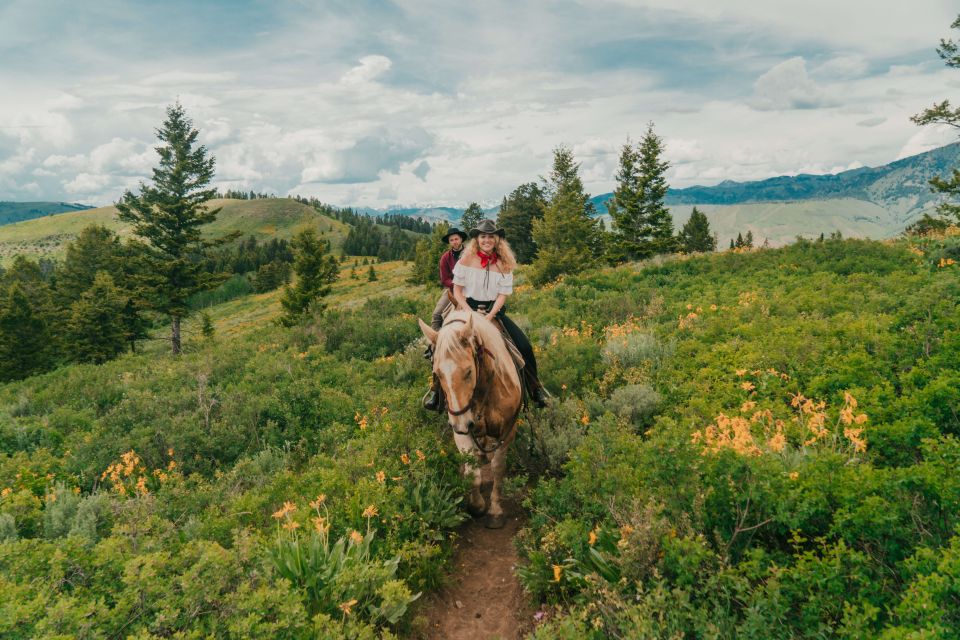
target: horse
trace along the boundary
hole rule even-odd
[[[505,473],[507,448],[516,436],[517,422],[522,405],[522,387],[518,371],[507,345],[498,328],[481,314],[460,310],[450,312],[438,332],[418,318],[421,331],[433,345],[433,371],[439,381],[446,398],[448,422],[454,433],[455,444],[462,453],[471,454],[477,459],[477,465],[465,464],[461,470],[465,477],[472,477],[472,486],[466,507],[475,518],[486,514],[485,527],[500,528],[505,522],[500,499],[501,484]],[[482,477],[481,467],[490,464],[492,483],[489,506],[485,502],[481,492]]]

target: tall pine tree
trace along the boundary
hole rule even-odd
[[[704,252],[711,252],[716,250],[716,238],[712,235],[707,216],[694,206],[690,217],[681,230],[679,236],[681,248],[685,253]]]
[[[542,218],[545,204],[543,189],[535,183],[531,182],[519,186],[503,199],[497,219],[498,226],[503,228],[518,261],[525,264],[530,263],[536,255],[536,244],[533,239],[532,229],[534,220]]]
[[[929,230],[942,230],[950,224],[960,224],[960,204],[956,203],[960,195],[960,169],[952,168],[950,177],[935,177],[930,182],[933,191],[943,194],[949,198],[937,206],[938,218],[925,213],[921,220],[908,227],[908,231],[912,231],[922,233]],[[948,100],[936,104],[911,118],[917,125],[947,125],[960,130],[960,107],[955,108],[951,106]],[[947,67],[960,68],[960,45],[951,39],[942,41],[936,52]],[[960,29],[960,16],[950,26],[954,29]]]
[[[628,141],[621,150],[620,167],[617,176],[617,187],[607,207],[614,224],[609,255],[615,260],[634,260],[647,258],[656,254],[669,252],[676,249],[676,239],[673,234],[672,218],[664,202],[668,187],[665,176],[669,163],[662,158],[664,150],[662,139],[654,133],[651,122],[644,136],[635,148]]]
[[[571,149],[562,146],[555,149],[553,168],[546,186],[549,195],[542,218],[533,220],[533,239],[538,249],[537,256],[531,265],[530,272],[531,282],[536,285],[547,283],[564,274],[578,273],[594,265],[600,243],[600,230],[597,223],[592,217],[594,208],[579,176],[579,164],[575,163]]]
[[[140,283],[155,310],[170,316],[172,352],[179,355],[181,349],[180,321],[190,312],[187,302],[192,294],[215,287],[224,279],[224,275],[205,272],[199,257],[209,248],[234,238],[228,236],[213,241],[202,238],[201,227],[214,221],[220,209],[208,209],[205,203],[216,196],[216,190],[208,187],[214,175],[215,159],[207,154],[205,146],[197,144],[198,131],[194,129],[182,106],[178,103],[166,109],[166,120],[156,132],[161,144],[155,148],[160,158],[159,166],[153,169],[152,185],[142,184],[137,195],[128,190],[117,204],[120,219],[133,224],[133,231],[143,241],[139,244],[145,269],[140,275]]]
[[[285,314],[279,321],[285,326],[292,326],[300,322],[309,311],[321,312],[325,307],[322,299],[330,292],[330,286],[339,276],[339,266],[335,257],[329,254],[329,241],[318,237],[314,229],[308,228],[298,233],[290,243],[294,253],[294,268],[297,278],[295,283],[286,287],[281,302]]]

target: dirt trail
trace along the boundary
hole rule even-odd
[[[521,508],[506,501],[504,507],[507,522],[503,528],[497,530],[485,529],[482,518],[466,523],[459,532],[461,537],[452,564],[451,583],[444,589],[431,597],[425,604],[428,622],[424,638],[440,640],[482,640],[493,639],[514,640],[531,631],[529,605],[513,571],[518,559],[512,540],[523,523]]]

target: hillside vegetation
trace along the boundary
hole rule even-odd
[[[542,608],[538,638],[629,637],[777,638],[808,637],[954,637],[960,630],[958,613],[960,408],[960,237],[919,240],[801,242],[782,249],[671,258],[588,271],[535,290],[521,283],[509,307],[536,345],[542,376],[557,398],[545,411],[525,414],[509,465],[530,520],[519,540],[522,582]],[[283,329],[270,322],[276,293],[240,298],[210,309],[218,330],[211,341],[189,336],[181,359],[159,354],[159,348],[99,365],[71,365],[0,389],[0,637],[183,637],[366,638],[378,633],[415,636],[424,631],[416,595],[441,583],[455,528],[463,517],[457,455],[443,418],[418,409],[428,375],[415,320],[431,311],[436,291],[402,284],[403,264],[377,265],[376,283],[347,263],[326,314],[301,328]]]
[[[237,231],[243,237],[253,236],[259,241],[275,238],[288,240],[299,230],[312,225],[338,248],[350,229],[348,225],[319,213],[312,207],[287,197],[249,200],[210,200],[210,207],[223,207],[216,221],[204,228],[204,232],[213,237]],[[44,217],[8,225],[0,226],[0,264],[7,263],[19,254],[33,257],[61,258],[67,245],[78,237],[82,229],[94,224],[107,227],[123,238],[130,236],[130,226],[118,220],[116,209],[111,206]]]
[[[17,202],[1,201],[0,206],[0,225],[3,225],[36,218],[65,212],[86,210],[93,208],[86,205],[58,202]]]

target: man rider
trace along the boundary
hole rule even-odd
[[[443,241],[451,247],[439,259],[439,273],[442,293],[436,304],[432,315],[431,326],[434,330],[439,330],[442,326],[445,312],[448,306],[455,304],[453,296],[453,270],[464,248],[464,243],[467,238],[466,234],[454,226],[443,237]],[[434,378],[429,392],[422,402],[425,409],[432,410],[438,410],[440,400],[436,382]],[[432,358],[432,352],[429,345],[425,357]]]

